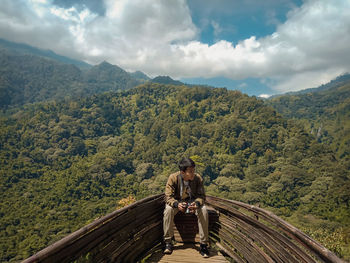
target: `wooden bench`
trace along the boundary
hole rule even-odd
[[[185,243],[195,243],[200,242],[197,216],[193,214],[187,214],[180,212],[179,212],[175,215],[174,220],[174,237],[175,241]],[[211,227],[211,225],[216,224],[214,223],[218,221],[218,212],[214,209],[210,207],[207,206],[208,213],[209,219],[209,230]]]

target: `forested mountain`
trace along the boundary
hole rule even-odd
[[[61,101],[45,102],[25,106],[11,115],[0,117],[0,184],[2,196],[0,211],[0,261],[16,261],[24,258],[97,218],[115,209],[119,200],[129,196],[140,198],[163,191],[169,173],[177,170],[177,162],[183,156],[190,156],[196,161],[198,170],[204,177],[207,194],[214,195],[259,205],[273,211],[299,227],[344,258],[349,259],[350,193],[349,171],[336,157],[328,145],[318,142],[316,136],[307,131],[299,121],[287,120],[262,101],[234,91],[199,87],[174,86],[161,84],[147,83],[136,88],[116,93],[106,93],[83,98],[66,99]]]
[[[71,94],[74,96],[84,92],[84,88],[80,82],[82,75],[81,71],[74,65],[61,64],[52,60],[45,59],[37,56],[27,55],[19,55],[11,54],[5,51],[0,51],[0,108],[4,109],[9,106],[35,102],[49,99],[64,98],[64,96]]]
[[[117,66],[104,61],[98,65],[94,66],[85,73],[84,77],[89,86],[93,86],[94,93],[98,93],[106,91],[115,91],[126,90],[135,87],[145,81],[141,81],[143,80],[133,78],[132,75],[121,68]]]
[[[82,71],[76,65],[60,63],[54,60],[38,56],[26,54],[17,54],[5,49],[0,49],[0,109],[5,109],[9,107],[42,101],[62,99],[66,97],[76,97],[85,96],[108,91],[119,91],[132,88],[144,82],[144,80],[135,79],[128,73],[122,69],[114,65],[104,62],[87,70]]]
[[[174,80],[168,76],[158,76],[154,78],[151,81],[151,82],[161,84],[178,85],[183,85],[185,84],[179,81]]]
[[[4,48],[7,52],[11,52],[14,54],[24,54],[38,56],[51,59],[62,63],[75,65],[81,69],[88,69],[92,67],[91,65],[82,61],[76,60],[63,56],[57,54],[50,50],[45,50],[34,47],[26,44],[13,42],[3,39],[0,38],[0,50]]]
[[[350,75],[344,75],[327,84],[317,89],[308,90],[313,92],[280,96],[267,101],[267,104],[273,106],[276,110],[287,118],[294,118],[299,120],[305,125],[305,129],[310,133],[314,134],[320,142],[330,145],[332,149],[336,152],[336,157],[341,161],[345,163],[350,170]]]
[[[130,73],[131,76],[136,79],[146,81],[150,80],[150,79],[147,75],[140,71],[138,71]]]
[[[288,95],[299,95],[307,93],[318,92],[324,91],[330,89],[334,89],[345,85],[350,82],[350,74],[348,73],[339,76],[327,83],[315,88],[310,88],[298,91],[293,92],[289,92],[282,95],[275,95],[269,98],[273,98]]]

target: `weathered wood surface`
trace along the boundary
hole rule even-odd
[[[197,244],[188,245],[179,243],[179,248],[175,249],[173,254],[168,256],[162,255],[160,248],[163,234],[162,224],[164,205],[164,195],[154,195],[105,216],[84,227],[51,245],[29,258],[23,261],[24,263],[37,262],[63,263],[78,260],[78,262],[136,262],[158,250],[158,262],[224,262],[224,257],[214,253],[210,259],[203,259],[198,252]],[[215,212],[210,214],[210,239],[212,244],[228,257],[237,262],[306,262],[333,262],[337,263],[344,262],[331,252],[296,228],[279,218],[272,213],[260,208],[239,202],[208,196],[207,201],[208,205],[214,208]],[[191,234],[187,241],[199,241],[197,233],[198,229],[196,216],[193,216],[179,223],[178,227],[188,224],[195,234]],[[187,237],[181,234],[181,228],[178,234],[184,241]],[[183,229],[185,233],[189,229]]]
[[[197,216],[193,214],[186,214],[179,212],[175,215],[174,220],[174,237],[175,241],[180,242],[187,242],[189,243],[200,242],[199,236],[198,221]],[[207,207],[208,214],[209,218],[209,230],[218,220],[218,214],[215,209],[211,208],[212,207]]]
[[[177,263],[181,262],[190,263],[220,263],[228,262],[222,254],[213,248],[208,249],[210,253],[208,258],[204,258],[200,255],[199,250],[199,244],[191,244],[187,243],[185,244],[181,243],[177,243],[174,247],[173,253],[170,255],[163,255],[162,251],[158,251],[151,256],[151,257],[146,260],[147,263],[159,262],[164,263]]]
[[[25,260],[24,263],[37,262],[71,262],[78,259],[82,262],[134,262],[151,248],[158,243],[162,235],[162,213],[164,209],[164,197],[162,194],[146,198],[126,207],[105,216],[82,228]]]
[[[211,237],[214,242],[218,242],[222,247],[232,258],[236,256],[238,263],[242,258],[249,262],[331,262],[340,263],[344,262],[333,253],[314,240],[309,237],[296,228],[289,224],[272,213],[261,208],[236,201],[222,199],[216,197],[208,196],[207,199],[208,204],[217,209],[220,214],[218,224],[211,230]]]

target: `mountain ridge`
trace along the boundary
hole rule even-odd
[[[146,75],[146,74],[141,71],[137,71],[129,73],[134,77],[134,78],[146,81],[150,80],[150,77]]]
[[[347,74],[340,77],[326,85],[322,86],[318,89],[313,89],[312,92],[282,95],[265,101],[266,104],[272,106],[281,114],[287,118],[299,120],[304,126],[307,131],[315,135],[319,141],[331,146],[339,160],[343,162],[350,169],[350,93],[350,75]]]
[[[152,79],[151,80],[152,83],[164,84],[175,85],[183,85],[185,84],[179,81],[175,80],[168,76],[158,76]]]
[[[76,60],[65,56],[60,55],[56,53],[51,50],[46,50],[31,46],[23,43],[19,43],[10,41],[3,39],[0,38],[0,48],[5,48],[5,49],[13,51],[13,52],[27,54],[36,55],[47,58],[51,59],[67,64],[72,64],[84,70],[84,69],[88,69],[93,66],[89,64],[80,60]]]
[[[5,109],[23,105],[29,103],[34,103],[49,100],[61,100],[67,97],[87,96],[109,91],[119,91],[132,88],[144,82],[134,78],[128,73],[119,67],[105,62],[95,66],[92,66],[88,69],[82,70],[73,64],[67,64],[48,58],[30,54],[14,53],[5,49],[0,49],[0,109]]]
[[[31,55],[49,59],[65,64],[71,64],[77,66],[83,73],[91,69],[95,70],[97,66],[102,64],[95,65],[91,65],[82,61],[76,60],[63,56],[57,54],[50,50],[44,50],[22,43],[12,42],[4,39],[0,39],[0,49],[6,52],[12,52],[12,55],[19,55],[18,53],[25,55]],[[158,76],[152,79],[142,72],[138,71],[131,73],[126,72],[125,70],[115,65],[114,65],[124,72],[119,76],[126,87],[121,87],[121,83],[117,83],[115,79],[107,85],[105,80],[105,87],[100,89],[96,86],[92,88],[99,90],[96,93],[100,92],[120,90],[131,88],[147,81],[163,84],[180,85],[185,85],[181,81],[177,81],[168,76]],[[341,83],[350,79],[350,74],[346,73],[338,77],[328,83],[316,88],[307,89],[296,92],[274,95],[268,99],[285,95],[295,95],[303,93],[316,92],[320,90],[325,90],[337,85],[341,85]],[[87,92],[88,88],[77,92],[81,94],[91,94],[94,92]],[[0,84],[0,89],[4,90],[4,85],[1,89],[1,82]],[[71,95],[76,97],[77,93]],[[190,86],[199,86],[197,85],[187,85]],[[209,85],[201,85],[205,87]],[[111,64],[105,61],[106,63]],[[129,74],[129,76],[125,75]]]
[[[269,99],[273,99],[277,97],[289,95],[298,95],[307,93],[311,93],[323,91],[330,89],[339,87],[349,82],[350,82],[350,73],[346,73],[341,75],[340,75],[333,79],[327,83],[314,88],[308,88],[303,90],[292,92],[288,92],[281,94],[273,95],[268,98]]]

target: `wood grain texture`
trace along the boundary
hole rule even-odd
[[[344,263],[336,255],[308,236],[272,213],[261,208],[236,201],[228,200],[210,196],[207,197],[207,204],[209,208],[209,221],[210,243],[216,246],[211,250],[210,259],[205,259],[199,254],[198,241],[198,228],[196,216],[179,213],[175,218],[175,239],[182,242],[191,242],[190,244],[178,242],[172,255],[163,255],[162,250],[163,229],[162,225],[164,205],[164,194],[148,197],[107,215],[80,229],[37,253],[22,262],[26,263],[39,262],[62,263],[75,261],[80,262],[137,262],[145,258],[149,262],[226,262],[226,258],[236,262],[254,262],[270,263],[274,262],[309,263],[317,262],[338,263]]]
[[[166,263],[174,263],[178,262],[195,263],[199,262],[212,263],[219,263],[228,262],[222,254],[213,248],[208,249],[210,253],[208,258],[204,258],[200,255],[199,250],[199,244],[187,244],[177,243],[174,247],[173,253],[170,255],[166,255],[161,252],[163,251],[158,251],[151,256],[146,262],[149,263],[157,262]]]

